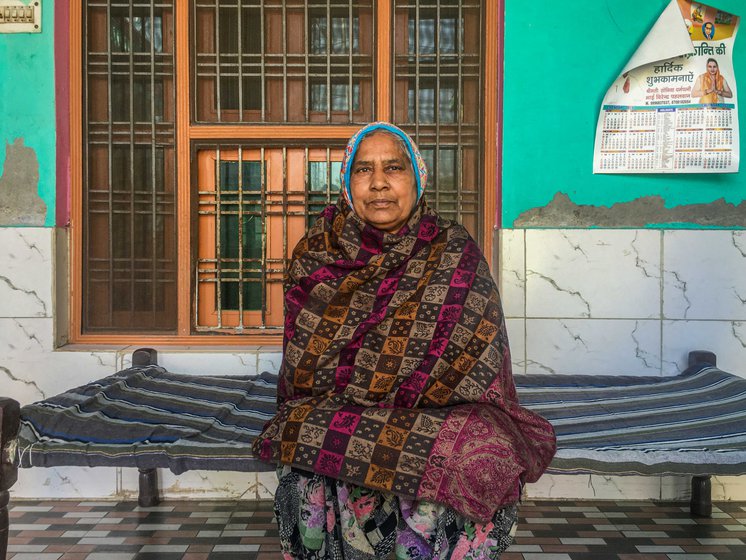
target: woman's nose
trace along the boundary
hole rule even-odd
[[[373,174],[371,183],[371,187],[375,189],[382,189],[388,187],[388,178],[386,174],[382,168],[375,167],[373,171]]]

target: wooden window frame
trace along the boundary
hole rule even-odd
[[[237,338],[233,335],[193,334],[194,245],[196,224],[192,224],[194,195],[191,191],[191,143],[199,141],[217,141],[229,138],[238,142],[262,140],[273,143],[308,138],[344,142],[359,129],[359,125],[298,124],[270,126],[193,124],[191,117],[190,89],[192,84],[189,56],[190,2],[174,2],[176,74],[177,250],[178,267],[177,282],[177,329],[175,334],[94,334],[82,332],[83,274],[83,107],[80,101],[83,97],[83,0],[69,0],[69,32],[70,196],[70,256],[69,343],[91,345],[208,345],[212,347],[280,345],[282,334],[251,334]],[[486,27],[494,26],[496,33],[484,33],[483,84],[482,92],[483,162],[481,169],[483,179],[482,238],[478,240],[491,265],[493,258],[494,232],[499,225],[498,187],[499,131],[498,115],[501,108],[501,87],[495,87],[501,77],[501,63],[503,23],[501,17],[504,0],[486,0],[484,19]],[[376,80],[375,120],[389,121],[392,117],[392,50],[375,47]],[[393,2],[383,0],[376,5],[376,32],[379,45],[392,45]]]
[[[247,325],[261,323],[262,310],[245,310],[241,313],[237,310],[218,310],[216,305],[218,282],[214,283],[204,283],[195,287],[197,315],[206,327],[217,327],[222,324],[234,329],[237,325]],[[239,149],[220,150],[219,159],[217,150],[199,150],[196,156],[200,191],[215,192],[219,190],[214,171],[219,162],[239,162]],[[215,214],[197,218],[197,228],[202,221],[207,224],[205,235],[195,236],[197,240],[198,253],[203,259],[218,260],[216,237],[216,215],[220,212],[215,202]],[[241,149],[242,162],[251,162],[264,163],[267,167],[265,174],[270,172],[268,168],[272,164],[268,154],[263,154],[261,148]],[[273,298],[268,296],[265,308],[266,319],[281,323],[282,307],[278,310],[273,303]],[[267,246],[275,236],[276,225],[269,223],[266,228],[265,242]],[[197,264],[197,274],[205,274],[206,268]],[[281,223],[279,235],[282,236]],[[268,286],[262,286],[269,290]]]

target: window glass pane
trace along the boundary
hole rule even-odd
[[[220,259],[219,266],[222,270],[220,293],[220,308],[228,310],[260,310],[262,306],[261,276],[257,272],[261,265],[263,232],[260,194],[251,194],[261,192],[261,163],[253,161],[243,161],[240,169],[237,161],[221,161],[219,170],[221,213],[217,227],[220,240]],[[239,290],[243,291],[243,301],[239,299]]]
[[[439,95],[438,118],[441,123],[456,123],[456,113],[458,100],[457,93],[458,90],[449,83],[443,83],[441,80]]]
[[[152,50],[158,53],[163,52],[163,11],[161,7],[153,7],[151,12],[150,7],[139,7],[135,5],[131,8],[112,6],[110,13],[110,46],[111,52],[120,53],[127,53],[131,52],[146,53]]]
[[[419,121],[425,123],[431,123],[435,121],[435,105],[434,100],[435,96],[435,92],[434,88],[423,88],[419,90]]]
[[[445,18],[440,21],[439,44],[439,54],[452,54],[457,52],[456,45],[456,20],[453,18]]]
[[[311,86],[311,102],[310,100],[311,111],[319,112],[326,111],[327,101],[327,87],[326,83],[313,83]]]
[[[310,30],[310,54],[326,54],[327,46],[327,18],[319,16],[311,17]]]
[[[309,188],[311,192],[321,192],[326,193],[329,189],[329,182],[328,171],[329,167],[326,162],[309,162]]]
[[[433,54],[435,51],[435,31],[436,27],[435,20],[430,18],[422,18],[419,22],[419,26],[416,26],[416,21],[412,19],[409,28],[410,33],[409,40],[409,52],[412,54]],[[416,34],[419,30],[419,35]]]
[[[317,219],[319,213],[327,206],[333,203],[337,200],[341,186],[340,171],[341,173],[341,162],[337,161],[312,161],[308,163],[309,183],[308,206],[308,227]]]

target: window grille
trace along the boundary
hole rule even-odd
[[[172,2],[133,1],[88,2],[85,10],[87,38],[84,60],[84,127],[86,170],[84,176],[83,290],[85,294],[82,327],[85,332],[116,331],[172,331],[176,324],[176,258],[174,82],[174,23]]]
[[[445,217],[457,219],[478,239],[482,233],[480,202],[480,169],[482,92],[482,7],[480,2],[424,1],[396,1],[394,5],[394,109],[395,121],[414,137],[430,170],[427,195],[432,205]]]
[[[196,80],[195,114],[197,122],[288,123],[309,122],[332,123],[364,123],[373,119],[374,47],[374,10],[372,1],[344,2],[333,1],[287,2],[272,0],[245,2],[237,0],[197,0],[194,4],[194,19],[196,23],[196,40],[193,70]]]
[[[197,159],[199,251],[196,270],[197,306],[196,327],[197,331],[209,331],[281,328],[283,324],[282,287],[284,271],[295,245],[323,208],[337,200],[340,185],[339,174],[343,149],[307,146],[283,146],[277,147],[222,144],[218,146],[198,148]]]

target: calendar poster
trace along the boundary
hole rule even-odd
[[[707,5],[689,0],[672,0],[604,97],[597,125],[594,150],[594,173],[737,173],[739,166],[739,140],[737,92],[732,55],[740,18]]]

